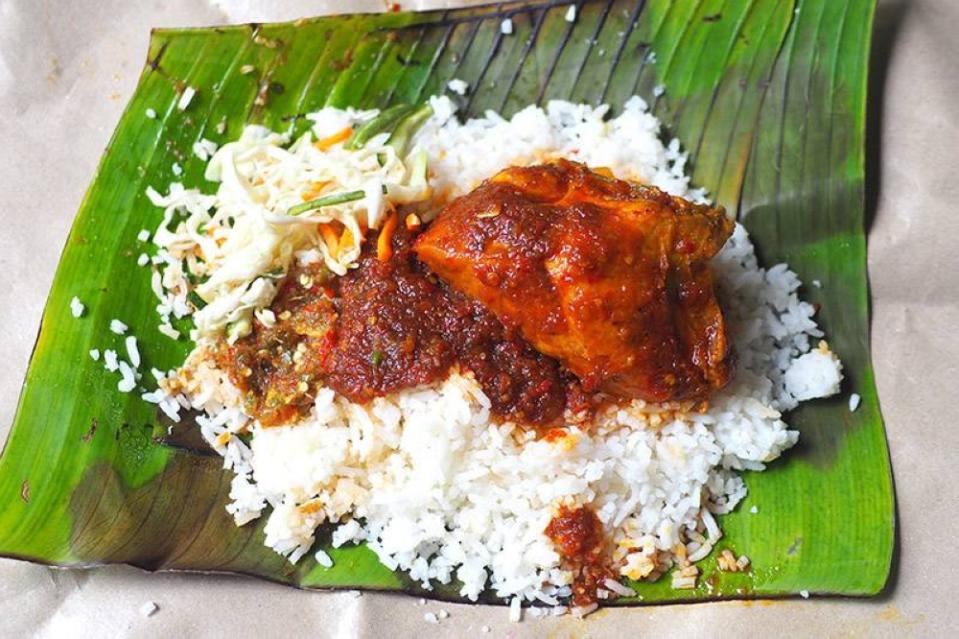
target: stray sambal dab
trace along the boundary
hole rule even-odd
[[[579,506],[572,508],[563,504],[543,532],[553,543],[562,558],[563,567],[574,572],[574,580],[572,586],[572,603],[576,606],[587,606],[596,602],[598,589],[605,588],[605,581],[609,579],[616,580],[616,575],[608,566],[604,544],[604,528],[598,517],[589,506]]]
[[[223,341],[216,354],[218,365],[227,371],[232,382],[244,393],[247,411],[256,417],[263,426],[272,426],[289,423],[308,413],[314,401],[317,385],[329,371],[330,355],[335,344],[335,326],[337,315],[334,302],[335,292],[331,286],[332,274],[321,264],[294,267],[282,281],[269,311],[258,314],[250,334],[231,345]]]

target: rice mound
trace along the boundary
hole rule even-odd
[[[717,285],[738,361],[734,382],[702,406],[632,402],[603,410],[588,426],[570,419],[563,437],[546,439],[490,417],[490,403],[469,372],[456,372],[440,383],[394,394],[360,406],[322,388],[308,417],[293,426],[263,428],[243,412],[240,392],[210,362],[202,339],[182,369],[147,399],[174,413],[182,406],[199,410],[201,432],[234,472],[228,508],[239,526],[266,515],[266,544],[295,563],[313,547],[317,526],[333,521],[333,546],[364,542],[388,568],[405,570],[425,587],[457,580],[461,595],[474,601],[487,588],[499,597],[561,605],[569,595],[573,575],[560,566],[560,557],[543,532],[559,504],[591,504],[615,545],[614,559],[621,574],[632,579],[656,578],[672,565],[704,558],[722,534],[713,516],[731,511],[747,494],[737,470],[761,471],[799,438],[781,418],[800,401],[837,393],[842,366],[821,339],[812,306],[798,299],[799,278],[784,265],[760,269],[745,229],[739,225],[714,262]],[[552,101],[545,110],[531,105],[508,120],[494,113],[461,124],[448,98],[431,98],[434,114],[413,141],[428,154],[434,190],[442,199],[464,193],[506,165],[535,163],[560,156],[611,169],[618,177],[651,183],[677,195],[702,201],[706,194],[690,187],[678,141],[661,142],[658,123],[639,97],[633,97],[615,119],[606,120],[606,108]],[[210,198],[174,185],[178,197]],[[252,432],[249,446],[236,434]]]

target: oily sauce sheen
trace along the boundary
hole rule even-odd
[[[471,371],[489,398],[495,415],[533,426],[545,426],[557,420],[567,407],[578,412],[590,403],[574,376],[562,370],[557,361],[536,351],[480,304],[449,288],[416,259],[411,250],[413,235],[399,227],[392,236],[392,256],[385,262],[377,258],[375,238],[368,238],[356,268],[340,278],[323,278],[316,267],[294,267],[284,281],[272,306],[277,322],[268,328],[257,320],[250,335],[221,350],[218,362],[247,396],[247,408],[266,426],[286,423],[307,413],[318,385],[325,385],[355,402],[364,403],[380,396],[443,379],[455,366]]]
[[[380,262],[369,241],[357,268],[340,279],[337,340],[327,384],[338,392],[357,402],[440,379],[455,365],[471,370],[499,415],[534,425],[547,424],[562,416],[568,400],[583,403],[575,379],[563,374],[557,361],[535,351],[481,305],[448,288],[414,257],[411,248],[413,238],[409,232],[398,228],[392,239],[392,258]]]

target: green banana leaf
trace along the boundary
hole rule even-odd
[[[123,347],[107,324],[118,317],[140,337],[144,367],[176,367],[190,347],[158,334],[148,269],[136,267],[138,230],[155,228],[161,214],[145,197],[146,186],[164,189],[172,180],[211,189],[190,146],[203,137],[223,144],[250,122],[296,133],[307,128],[302,115],[326,105],[372,107],[421,101],[457,76],[472,86],[461,103],[467,115],[494,109],[509,114],[530,103],[560,98],[619,106],[632,94],[640,94],[690,153],[693,180],[746,223],[766,266],[785,259],[805,281],[820,279],[824,286],[803,290],[803,297],[820,306],[819,320],[845,365],[844,395],[804,405],[787,417],[801,432],[801,444],[762,474],[745,474],[756,515],[743,508],[721,519],[726,534],[720,546],[750,555],[753,570],[740,574],[720,573],[708,558],[697,590],[675,592],[667,579],[635,585],[639,597],[618,599],[618,604],[815,593],[870,595],[884,588],[895,545],[891,471],[870,361],[863,201],[866,76],[874,4],[872,0],[585,0],[572,23],[564,19],[570,2],[513,3],[448,11],[324,17],[295,23],[155,31],[138,87],[121,119],[73,225],[48,302],[11,433],[0,461],[0,555],[65,566],[125,563],[152,570],[175,569],[245,573],[302,587],[398,590],[455,600],[455,586],[424,593],[405,576],[387,570],[366,547],[328,549],[336,565],[324,570],[309,556],[294,568],[263,545],[262,523],[236,528],[225,511],[230,478],[218,458],[166,445],[156,438],[164,430],[151,406],[116,389],[116,379],[88,356],[88,349]],[[187,85],[198,91],[187,109],[175,105]],[[69,313],[73,295],[88,305],[80,320]],[[853,390],[863,396],[859,410],[850,413],[846,399]],[[512,18],[514,33],[503,35],[499,25],[506,16]],[[183,177],[173,175],[173,163],[183,165]]]

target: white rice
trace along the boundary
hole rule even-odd
[[[162,322],[158,327],[159,332],[176,341],[180,336],[180,332],[175,329],[167,322]]]
[[[794,360],[786,371],[783,380],[788,393],[798,401],[802,401],[835,394],[839,392],[842,375],[838,359],[828,348],[825,342],[820,342],[819,347],[802,355]]]
[[[113,349],[108,349],[103,352],[104,357],[105,369],[109,372],[114,372],[119,369],[118,363],[118,359],[117,354]]]
[[[632,589],[627,587],[612,579],[608,578],[604,580],[604,584],[608,590],[616,593],[619,595],[628,597],[635,596],[636,592]]]
[[[389,569],[402,569],[426,588],[458,580],[462,596],[474,600],[486,589],[509,601],[511,619],[523,602],[538,600],[563,610],[574,575],[560,566],[560,557],[543,531],[559,504],[591,504],[617,548],[614,558],[623,577],[640,579],[667,569],[679,544],[686,546],[682,556],[704,557],[723,533],[712,515],[730,512],[747,494],[738,470],[760,471],[798,440],[781,415],[801,401],[838,392],[842,366],[825,344],[813,318],[814,308],[797,297],[800,280],[783,264],[760,269],[745,229],[740,225],[714,262],[718,289],[737,356],[737,372],[731,385],[711,398],[705,410],[635,401],[603,411],[589,429],[568,422],[566,436],[554,441],[537,440],[534,434],[490,418],[490,403],[470,374],[456,373],[442,382],[357,405],[321,388],[309,415],[294,426],[263,428],[243,412],[241,394],[208,362],[202,342],[187,361],[188,376],[160,382],[163,389],[143,396],[177,421],[181,407],[205,411],[198,421],[202,434],[235,473],[228,510],[240,526],[265,514],[265,543],[294,562],[311,550],[318,525],[333,521],[332,546],[364,542]],[[620,177],[651,183],[677,195],[702,201],[706,194],[690,187],[678,141],[661,142],[658,123],[639,97],[633,97],[615,120],[606,120],[606,108],[560,102],[524,109],[508,120],[494,113],[463,123],[453,118],[454,106],[448,98],[430,98],[435,114],[413,140],[429,157],[432,184],[441,199],[463,193],[506,165],[535,163],[559,156],[609,168]],[[210,209],[212,197],[178,187],[168,198],[149,189],[150,200],[167,208],[173,198],[186,208]],[[175,306],[155,272],[163,328]],[[611,579],[607,591],[621,595],[632,589]],[[322,566],[330,557],[321,550],[313,555]],[[312,119],[343,116],[328,109]],[[572,608],[581,617],[596,607]],[[251,433],[249,447],[236,433]]]
[[[852,393],[849,398],[848,407],[850,412],[855,412],[858,408],[861,402],[861,396],[857,393]]]
[[[458,78],[454,78],[447,83],[448,90],[456,94],[461,96],[465,95],[469,85],[464,81]]]
[[[117,386],[118,390],[125,393],[129,393],[135,388],[136,380],[135,373],[129,364],[124,361],[119,361],[118,366],[121,374],[121,378]]]
[[[203,138],[193,144],[192,148],[193,154],[201,160],[208,161],[215,153],[218,147],[216,143],[205,138]]]
[[[70,307],[71,313],[74,318],[80,318],[85,311],[85,307],[79,299],[78,297],[73,297],[70,302]]]
[[[598,603],[594,603],[584,606],[577,606],[570,609],[570,614],[574,617],[578,618],[582,618],[588,615],[597,610],[599,606]]]
[[[519,597],[515,597],[510,601],[509,610],[509,621],[513,623],[522,621],[522,602]]]
[[[124,335],[128,329],[127,325],[121,321],[117,319],[113,319],[110,323],[109,327],[112,332],[118,335]]]
[[[127,352],[131,365],[135,368],[139,368],[141,360],[136,338],[132,335],[126,337],[125,344]]]
[[[195,96],[196,92],[196,89],[188,85],[183,91],[177,103],[177,109],[181,111],[187,109]]]
[[[564,157],[598,167],[609,167],[618,177],[652,184],[675,194],[702,201],[705,195],[701,190],[691,189],[685,171],[686,157],[675,138],[664,145],[659,138],[660,125],[641,98],[633,97],[625,103],[619,116],[611,120],[606,119],[609,108],[550,101],[544,109],[533,106],[525,108],[507,120],[490,111],[486,117],[462,123],[453,118],[455,107],[447,98],[431,98],[435,114],[414,140],[428,151],[434,188],[440,195],[464,193],[509,164],[531,164],[555,157]]]

